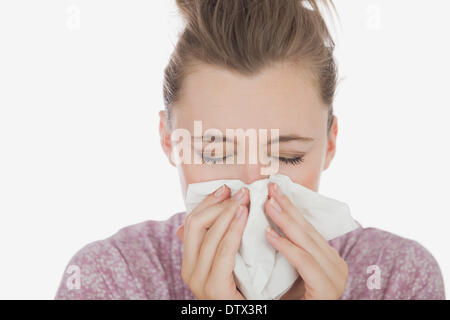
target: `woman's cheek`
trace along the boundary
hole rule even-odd
[[[224,170],[224,166],[211,164],[213,165],[180,164],[178,168],[179,172],[181,187],[182,185],[183,195],[186,196],[187,186],[190,184],[202,182],[211,180],[228,179],[233,176],[233,173],[228,171],[229,170]]]
[[[308,188],[316,192],[318,191],[319,184],[320,178],[320,170],[316,170],[318,171],[311,171],[307,173],[300,184],[307,188]]]
[[[281,164],[280,167],[279,173],[289,176],[292,181],[305,187],[317,192],[318,191],[321,173],[320,166],[316,165],[319,162],[315,161],[308,162],[305,158],[305,162],[301,163],[297,165],[293,165]]]

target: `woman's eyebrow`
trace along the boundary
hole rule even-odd
[[[282,142],[297,141],[302,142],[312,142],[314,139],[311,137],[307,137],[301,136],[294,134],[289,134],[291,135],[286,135],[280,136],[277,138],[272,139],[269,143],[270,144],[278,141],[279,142],[281,143]]]
[[[278,142],[280,143],[283,142],[295,141],[304,142],[312,142],[314,139],[311,137],[300,136],[296,134],[290,134],[288,135],[284,135],[280,136],[277,138],[272,139],[269,143],[270,144]],[[228,142],[236,144],[236,141],[234,141],[234,136],[232,140],[228,137],[222,137],[222,142]],[[203,140],[207,137],[210,141],[211,135],[207,135],[202,137],[197,137],[197,140]],[[196,137],[192,137],[193,140]]]

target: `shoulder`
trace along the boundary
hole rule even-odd
[[[374,299],[445,299],[444,285],[441,270],[436,260],[429,250],[418,242],[381,229],[371,227],[365,228],[358,223],[361,227],[329,242],[337,250],[347,263],[349,268],[348,290],[344,293],[344,297],[351,298]]]
[[[179,212],[164,220],[149,220],[124,227],[110,237],[89,243],[76,252],[67,265],[56,295],[54,299],[169,299],[169,285],[167,281],[167,272],[172,272],[172,268],[176,267],[177,261],[180,257],[180,245],[174,231],[183,223],[185,212]]]

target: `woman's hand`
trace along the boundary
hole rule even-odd
[[[292,287],[281,299],[290,299],[290,298],[306,300],[318,299],[322,300],[327,299],[339,299],[345,288],[348,275],[348,267],[346,263],[335,249],[329,245],[325,238],[306,220],[302,214],[292,203],[287,196],[282,193],[280,188],[274,183],[269,183],[269,198],[265,204],[265,212],[287,237],[285,238],[278,234],[272,229],[266,232],[268,240],[277,250],[281,252],[291,265],[295,267],[300,276]],[[271,230],[275,233],[275,237],[271,236]]]
[[[240,293],[235,284],[233,272],[235,264],[235,256],[238,251],[247,220],[249,199],[248,189],[243,188],[229,199],[230,189],[225,185],[208,196],[200,203],[186,216],[185,223],[177,231],[177,235],[184,244],[181,275],[184,281],[199,300],[211,299],[218,300],[245,300],[244,296]],[[236,217],[240,209],[241,215]]]

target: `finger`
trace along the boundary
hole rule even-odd
[[[270,242],[296,269],[305,282],[305,287],[309,293],[317,299],[326,298],[332,296],[337,295],[337,290],[332,281],[312,255],[305,250],[298,247],[288,239],[287,239],[276,234],[276,233],[271,227],[269,232],[269,230],[266,231],[267,237]],[[271,236],[273,231],[276,236]]]
[[[329,251],[321,248],[313,238],[309,232],[288,214],[283,209],[276,199],[272,197],[265,204],[265,209],[271,219],[284,233],[289,240],[296,245],[310,254],[326,272],[330,279],[337,281],[342,278],[342,271],[337,262],[333,262],[336,260],[335,255],[331,255]],[[279,207],[281,211],[276,210],[277,205]]]
[[[317,230],[304,216],[292,203],[288,197],[282,192],[280,187],[275,183],[269,183],[269,196],[274,197],[280,206],[296,221],[304,228],[316,242],[319,247],[325,252],[326,252],[331,256],[335,258],[340,258],[339,254],[328,242],[322,234],[317,231]]]
[[[287,196],[282,192],[280,187],[275,183],[271,182],[268,187],[269,195],[270,197],[274,197],[280,205],[287,213],[291,215],[294,220],[295,220],[308,231],[311,229],[315,230],[314,226],[309,222],[299,210],[295,207]],[[319,233],[318,234],[326,243],[326,239]]]
[[[247,188],[242,188],[229,199],[222,202],[223,209],[217,218],[205,234],[198,250],[198,253],[195,257],[196,261],[192,262],[195,266],[191,276],[196,279],[191,281],[201,284],[203,284],[209,272],[218,244],[226,232],[240,205],[247,206],[250,201],[250,197]]]
[[[185,216],[184,224],[181,226],[179,226],[176,232],[182,242],[184,242],[184,225],[190,220],[191,216],[200,212],[207,208],[219,203],[230,196],[230,188],[224,184],[207,196],[190,212]]]
[[[214,221],[223,209],[221,204],[225,198],[229,196],[230,192],[229,188],[227,186],[223,185],[200,202],[190,213],[186,215],[183,227],[182,241],[184,245],[183,249],[182,266],[182,277],[185,282],[187,282],[195,266],[195,263],[199,248],[207,229]],[[191,232],[194,236],[188,236]],[[179,233],[181,238],[180,230],[176,233]]]
[[[244,189],[243,193],[237,193],[232,200],[231,198],[209,207],[207,207],[202,211],[195,211],[185,222],[183,236],[184,250],[182,264],[182,274],[183,278],[188,279],[190,278],[197,262],[198,257],[202,242],[206,233],[220,215],[231,203],[237,207],[238,203],[249,203],[249,194]],[[241,198],[237,199],[240,194]]]
[[[186,218],[190,215],[203,211],[204,209],[220,202],[229,197],[230,191],[229,187],[225,184],[224,184],[203,199],[186,217]]]
[[[192,282],[204,284],[209,275],[214,259],[217,250],[222,239],[235,222],[233,220],[238,213],[243,214],[243,211],[247,211],[247,207],[243,205],[231,205],[228,209],[224,210],[210,229],[205,236],[200,251],[195,269],[192,278]]]
[[[219,283],[219,281],[223,281],[223,276],[229,277],[226,281],[226,283],[234,283],[233,271],[235,266],[235,258],[236,254],[239,249],[242,237],[248,218],[248,211],[247,209],[242,212],[240,216],[236,215],[228,230],[218,245],[214,257],[208,280],[211,283]]]
[[[176,233],[180,241],[183,242],[184,238],[184,223],[178,227],[176,231]],[[224,185],[227,190],[226,189],[225,199],[226,199],[229,193],[228,192],[229,188],[228,187]],[[188,216],[189,216],[193,213],[192,212],[188,214],[187,214],[185,218],[185,222],[187,220]],[[246,196],[248,197],[247,202],[247,206],[249,198],[247,194]],[[207,204],[203,206],[204,207],[208,206],[207,205]],[[197,211],[197,207],[195,210]],[[207,229],[209,229],[208,227]],[[248,194],[248,191],[247,192]]]

